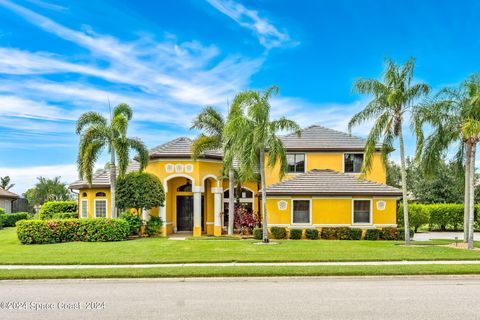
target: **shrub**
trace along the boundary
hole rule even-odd
[[[64,212],[62,213],[57,213],[53,214],[53,215],[52,219],[73,219],[78,218],[78,213],[76,212]]]
[[[26,212],[17,212],[19,213],[7,214],[0,214],[0,224],[4,227],[15,227],[16,222],[21,220],[25,220],[31,218],[30,214]]]
[[[347,227],[338,227],[340,228],[336,228],[336,235],[337,239],[342,240],[350,240],[351,229]]]
[[[241,206],[235,206],[234,219],[234,228],[237,229],[241,229],[243,233],[243,231],[252,232],[253,228],[258,225],[258,215]]]
[[[22,220],[17,223],[17,235],[22,244],[38,244],[55,243],[75,241],[93,242],[116,241],[126,240],[129,233],[129,225],[125,220],[119,219],[95,218],[97,219],[75,219],[53,220]]]
[[[303,229],[290,229],[290,239],[295,240],[301,239],[303,231]]]
[[[430,211],[428,205],[420,204],[409,204],[409,224],[417,231],[420,227],[429,223],[430,221]],[[403,204],[401,204],[398,211],[398,217],[397,221],[399,226],[404,226],[403,208]]]
[[[161,229],[163,224],[162,220],[158,217],[152,216],[154,217],[150,217],[150,220],[147,221],[145,231],[146,229],[146,233],[150,236],[159,236],[157,235],[161,234]]]
[[[379,229],[367,229],[366,232],[365,239],[368,240],[377,240],[379,239],[380,231]]]
[[[384,227],[386,228],[382,228],[379,232],[379,239],[382,240],[398,240],[399,238],[399,233],[397,228],[391,227]]]
[[[0,208],[0,214],[5,214],[6,213],[4,208]]]
[[[256,240],[262,240],[263,238],[263,229],[261,228],[255,228],[253,231],[253,235]]]
[[[285,239],[287,235],[286,228],[282,227],[271,227],[270,230],[274,239]]]
[[[405,229],[403,228],[398,228],[398,240],[400,240],[404,241],[405,239]],[[410,230],[410,238],[413,238],[414,234],[415,233],[413,228],[411,229]]]
[[[327,227],[323,228],[322,228],[320,233],[321,239],[331,240],[335,240],[338,239],[337,236],[337,228]]]
[[[305,237],[308,239],[313,240],[317,240],[319,237],[319,233],[317,229],[306,229],[305,233]]]
[[[443,230],[452,229],[456,230],[461,226],[463,226],[463,222],[464,208],[463,204],[430,204],[424,206],[429,210],[430,218],[430,226],[431,228]]]
[[[355,228],[351,228],[350,231],[350,239],[348,240],[361,240],[362,236],[362,229]]]
[[[62,213],[77,212],[77,201],[51,201],[43,204],[40,209],[37,215],[39,219],[45,220],[52,219],[55,214]]]
[[[133,214],[129,212],[126,212],[121,214],[119,218],[124,220],[128,223],[130,232],[130,234],[134,234],[138,235],[140,233],[140,229],[143,224],[143,221],[139,215]]]

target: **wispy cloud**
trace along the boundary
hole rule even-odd
[[[290,36],[286,30],[279,31],[268,19],[261,17],[257,11],[248,9],[243,5],[232,0],[205,0],[212,6],[235,21],[241,26],[250,30],[258,37],[260,44],[269,49],[275,47],[290,47],[298,45],[300,42],[292,40]]]

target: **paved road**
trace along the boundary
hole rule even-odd
[[[459,277],[398,278],[390,277],[366,278],[337,278],[205,279],[190,279],[185,281],[180,279],[77,280],[5,281],[0,283],[0,319],[168,319],[310,319],[480,319],[480,277]],[[27,301],[26,305],[15,306],[20,310],[6,310],[6,302],[20,302]],[[97,310],[86,310],[86,302],[98,303],[91,305]],[[62,310],[66,306],[80,309]],[[35,312],[34,307],[43,309]]]
[[[427,241],[433,239],[450,239],[454,240],[456,236],[461,242],[463,239],[463,232],[424,232],[420,233],[415,233],[413,240],[423,241]],[[474,235],[474,240],[479,241],[480,241],[480,232],[475,232]]]

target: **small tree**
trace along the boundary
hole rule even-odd
[[[116,199],[118,208],[123,209],[134,208],[139,216],[141,216],[143,209],[148,209],[164,205],[165,197],[163,186],[158,177],[148,173],[132,172],[119,179],[117,184],[116,195]]]

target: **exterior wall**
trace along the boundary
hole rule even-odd
[[[267,199],[267,221],[269,226],[302,227],[337,227],[341,226],[360,227],[375,227],[396,226],[396,206],[397,198],[359,197],[348,197],[328,198],[306,197],[272,197]],[[353,224],[353,199],[368,199],[372,201],[372,223],[367,225],[365,224]],[[292,199],[307,199],[311,201],[311,220],[309,224],[292,224]],[[376,203],[380,201],[385,201],[386,205],[384,210],[379,210]],[[279,207],[279,201],[285,201],[287,205],[283,211]]]
[[[111,196],[110,189],[101,188],[103,189],[95,188],[90,189],[80,189],[79,194],[79,214],[81,217],[82,204],[82,200],[88,200],[88,218],[95,218],[94,206],[95,206],[94,202],[96,199],[101,200],[107,200],[107,217],[111,218],[111,210],[110,206]],[[96,192],[104,192],[106,195],[106,197],[96,197]],[[87,193],[85,198],[84,193]]]
[[[5,209],[5,213],[12,213],[12,201],[14,201],[10,198],[0,198],[0,208],[1,208]]]
[[[344,170],[343,165],[344,153],[342,152],[334,153],[336,152],[331,152],[317,153],[313,152],[311,153],[305,153],[306,163],[306,171],[317,169],[329,169],[341,172]],[[372,169],[364,178],[368,180],[384,184],[386,183],[386,170],[381,159],[380,153],[374,154]],[[266,182],[267,186],[280,182],[279,171],[279,163],[273,169],[266,169]],[[293,178],[297,174],[287,174],[283,180],[289,179]]]

